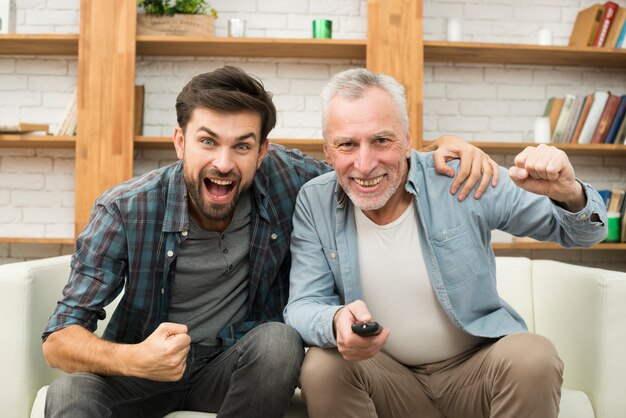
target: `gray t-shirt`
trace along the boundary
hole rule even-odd
[[[176,264],[176,272],[172,290],[168,321],[187,325],[189,334],[193,343],[209,346],[218,346],[217,334],[226,326],[244,319],[246,312],[246,303],[248,296],[248,282],[250,239],[250,215],[251,205],[249,192],[240,197],[231,222],[223,233],[203,230],[190,219],[190,228],[187,239],[182,243]]]

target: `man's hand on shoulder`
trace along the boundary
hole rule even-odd
[[[337,337],[337,348],[345,360],[350,361],[357,361],[371,358],[378,353],[388,340],[390,331],[385,328],[378,334],[373,336],[360,336],[352,331],[352,324],[356,323],[372,321],[372,317],[363,301],[358,300],[345,306],[337,311],[333,320],[335,330]]]
[[[496,187],[499,176],[499,167],[497,163],[491,159],[489,155],[460,138],[450,135],[446,135],[439,138],[430,145],[420,151],[433,151],[433,157],[435,164],[436,171],[441,174],[451,177],[455,177],[450,189],[450,194],[456,194],[463,183],[463,185],[458,195],[458,200],[462,201],[466,198],[477,183],[480,182],[474,195],[474,199],[479,199],[490,185]],[[453,168],[450,167],[445,163],[453,159],[460,159],[460,163],[458,173],[455,173]]]
[[[542,144],[536,147],[528,147],[515,157],[514,166],[509,169],[509,176],[517,186],[535,194],[547,196],[559,203],[568,211],[577,212],[583,209],[586,203],[586,198],[581,184],[576,180],[574,169],[565,153],[555,147]]]

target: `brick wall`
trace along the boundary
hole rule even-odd
[[[443,133],[453,133],[470,140],[517,141],[530,139],[534,118],[541,115],[548,97],[568,94],[588,94],[598,88],[626,94],[626,71],[565,67],[429,63],[424,69],[424,138],[432,139]],[[270,136],[276,138],[321,138],[319,91],[332,74],[350,67],[365,65],[362,61],[340,60],[165,57],[138,57],[136,83],[146,86],[144,135],[171,136],[175,122],[174,100],[181,88],[193,75],[229,64],[237,65],[262,78],[267,88],[274,93],[279,115],[277,126]],[[72,149],[0,149],[0,236],[49,237],[69,237],[73,235],[74,158]],[[551,29],[555,45],[566,45],[577,12],[595,2],[586,0],[432,0],[424,2],[424,39],[445,40],[447,18],[461,19],[462,39],[466,41],[514,43],[535,43],[539,29]],[[333,20],[333,37],[340,39],[362,39],[366,37],[367,0],[212,0],[212,4],[219,12],[215,35],[225,37],[228,18],[243,17],[247,22],[247,36],[310,38],[312,19],[327,18]],[[74,57],[0,56],[0,122],[20,120],[49,123],[54,131],[76,84],[77,63]],[[79,0],[18,0],[18,33],[77,33],[79,24]],[[598,188],[626,187],[626,158],[577,156],[572,159],[578,175]],[[626,251],[530,251],[517,254],[534,257],[563,259],[569,262],[626,270]],[[0,262],[49,255],[71,250],[70,246],[14,245],[0,244]],[[136,152],[134,172],[140,174],[173,161],[175,153],[159,150]],[[497,162],[510,165],[513,155],[497,155]],[[619,6],[626,6],[625,0],[618,0]]]

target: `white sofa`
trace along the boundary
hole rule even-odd
[[[501,295],[525,318],[530,329],[551,339],[556,346],[565,364],[564,388],[562,396],[560,418],[623,418],[626,414],[626,273],[575,266],[558,262],[501,257],[497,259],[498,284]],[[39,391],[60,373],[48,368],[42,356],[40,335],[67,279],[69,268],[69,255],[46,259],[0,266],[0,293],[4,299],[0,307],[0,316],[7,324],[0,346],[0,367],[3,377],[0,384],[0,415],[14,418],[43,417],[43,404],[45,400],[45,388]],[[291,418],[306,418],[306,409],[297,394],[287,416]],[[212,417],[216,415],[182,411],[170,414],[167,418]]]

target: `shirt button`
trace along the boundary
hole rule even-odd
[[[277,238],[277,234],[276,233],[272,233],[271,235],[271,239],[274,240],[278,239]]]
[[[223,253],[226,254],[228,253],[228,249],[224,248],[226,249],[223,249]]]
[[[577,217],[577,219],[583,221],[581,220],[586,220],[587,218],[587,214],[585,213],[580,213]]]
[[[182,231],[182,236],[187,236],[188,235],[188,231]]]
[[[332,252],[331,254],[330,252],[330,257],[333,259],[337,258],[336,257],[336,253]]]
[[[167,250],[167,255],[168,257],[172,257],[174,255],[173,251],[169,250],[168,252]]]
[[[224,240],[225,239],[225,235],[223,233],[220,237],[220,239]]]

